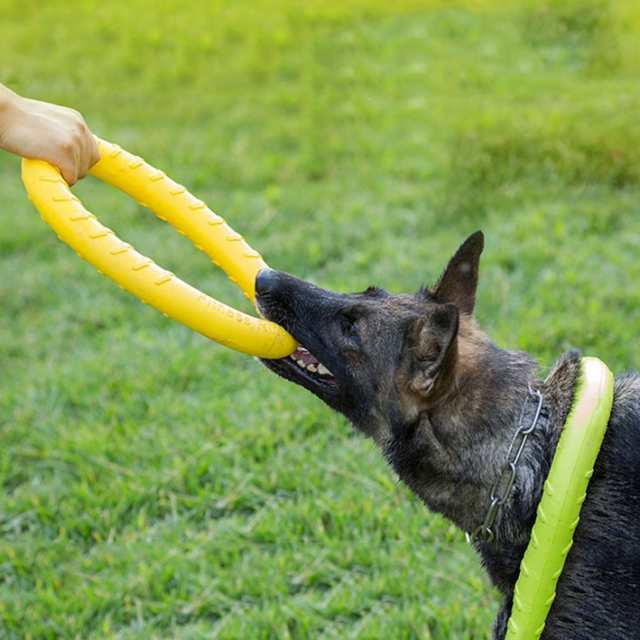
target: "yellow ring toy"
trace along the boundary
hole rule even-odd
[[[296,342],[282,327],[271,322],[244,314],[206,295],[157,265],[117,237],[112,230],[102,225],[73,194],[57,169],[43,161],[22,159],[22,177],[27,193],[42,217],[56,232],[60,238],[102,273],[147,304],[196,331],[234,350],[264,358],[281,358],[295,351]],[[161,219],[168,222],[208,255],[241,289],[249,299],[255,302],[255,277],[259,271],[267,266],[260,255],[255,251],[215,213],[181,186],[137,157],[110,143],[98,139],[101,160],[91,169],[91,174],[123,191],[151,210]]]

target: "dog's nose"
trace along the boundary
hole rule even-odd
[[[280,276],[279,272],[269,268],[265,268],[258,272],[255,282],[255,289],[257,294],[260,295],[268,293],[274,293],[280,280],[279,276]]]

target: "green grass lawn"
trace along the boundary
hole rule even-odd
[[[640,12],[637,1],[576,0],[487,3],[354,0],[196,2],[4,0],[0,8],[0,80],[21,93],[77,107],[96,132],[159,166],[226,217],[273,266],[339,290],[357,290],[374,283],[399,292],[433,281],[460,240],[479,227],[487,234],[477,316],[499,345],[528,349],[546,368],[568,346],[602,357],[617,372],[639,365],[640,355]],[[251,358],[225,350],[145,307],[79,260],[40,220],[24,196],[16,157],[0,157],[0,638],[381,638],[487,639],[498,601],[472,550],[451,524],[428,512],[395,478],[371,444],[309,394],[274,377]],[[76,188],[86,205],[135,246],[204,291],[247,311],[248,304],[206,257],[131,200],[89,179]]]

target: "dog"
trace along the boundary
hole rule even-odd
[[[290,357],[262,361],[270,370],[313,393],[333,409],[345,415],[358,431],[372,438],[398,476],[431,510],[441,513],[470,535],[478,529],[486,515],[493,485],[500,480],[518,424],[531,424],[536,407],[531,395],[537,391],[543,396],[541,414],[516,466],[514,484],[493,525],[491,539],[471,539],[490,578],[504,598],[492,632],[496,640],[504,639],[511,610],[514,588],[559,436],[572,405],[580,367],[579,352],[564,353],[545,380],[540,380],[536,361],[526,353],[498,348],[481,329],[473,316],[484,235],[478,230],[459,247],[435,285],[412,294],[395,295],[375,286],[355,295],[331,292],[280,271],[262,270],[256,280],[256,299],[262,315],[287,329],[301,345]],[[640,376],[634,373],[616,377],[612,413],[575,534],[542,635],[543,640],[628,640],[640,637]]]

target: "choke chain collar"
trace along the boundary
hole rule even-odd
[[[536,428],[542,411],[543,397],[542,393],[528,385],[528,397],[524,401],[517,428],[511,442],[507,455],[507,461],[496,481],[491,489],[489,506],[482,522],[467,538],[470,542],[481,541],[490,544],[495,538],[495,524],[500,511],[504,504],[509,500],[516,477],[516,469],[529,436]],[[531,396],[537,403],[533,419],[530,425],[526,426],[524,422],[528,400]]]

